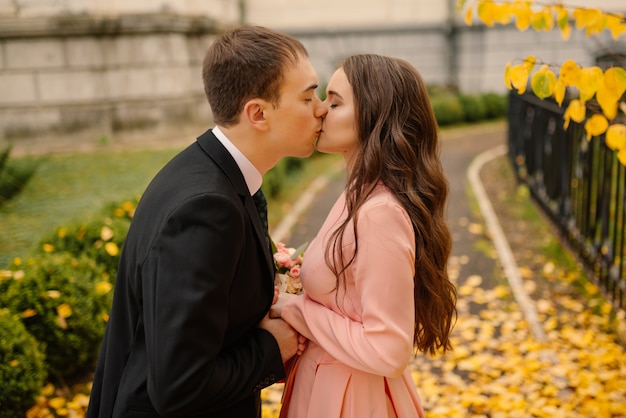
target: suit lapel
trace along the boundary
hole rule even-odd
[[[269,238],[265,232],[260,220],[255,204],[252,198],[242,173],[235,161],[226,149],[209,129],[204,134],[197,138],[198,144],[221,169],[232,184],[234,189],[240,197],[243,204],[253,225],[257,238],[260,244],[264,249],[264,253],[267,265],[273,276],[274,268],[273,259],[268,242]]]

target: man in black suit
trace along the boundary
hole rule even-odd
[[[259,27],[243,27],[226,32],[210,45],[203,62],[203,82],[216,126],[171,160],[155,177],[144,193],[136,211],[125,242],[116,281],[113,303],[95,375],[87,417],[261,417],[260,390],[285,377],[284,363],[298,351],[298,337],[295,331],[281,319],[270,319],[267,314],[274,297],[272,256],[267,235],[252,197],[260,188],[263,174],[285,156],[307,157],[311,154],[326,110],[316,94],[317,76],[301,43],[292,37]]]

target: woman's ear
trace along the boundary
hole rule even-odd
[[[251,126],[257,129],[263,130],[267,130],[268,126],[266,115],[266,110],[269,103],[261,99],[256,98],[250,100],[246,102],[244,106],[243,115]]]

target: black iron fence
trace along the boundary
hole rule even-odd
[[[519,95],[512,92],[509,102],[509,133],[508,138],[509,156],[519,179],[527,184],[533,196],[578,254],[582,262],[609,299],[618,307],[626,309],[626,167],[618,161],[613,151],[606,147],[603,138],[587,141],[583,126],[572,122],[567,130],[563,129],[563,109],[553,102],[541,100],[530,94]]]

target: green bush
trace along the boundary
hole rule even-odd
[[[459,100],[463,109],[464,117],[466,122],[476,122],[487,119],[487,109],[485,104],[480,96],[471,94],[459,94]]]
[[[119,262],[120,252],[127,234],[137,201],[126,201],[122,205],[112,204],[96,215],[90,220],[59,228],[55,232],[44,237],[40,242],[37,254],[52,253],[68,253],[75,257],[82,255],[90,258],[96,261],[100,267],[106,271],[114,282]]]
[[[39,164],[38,160],[26,159],[22,159],[17,162],[10,162],[9,157],[11,150],[10,145],[0,152],[0,205],[11,199],[22,191],[34,174]]]
[[[280,160],[277,165],[263,175],[263,189],[267,197],[277,197],[285,186],[286,180],[289,177],[296,176],[305,166],[307,159],[294,157],[287,157]],[[309,158],[315,158],[317,154],[317,151]]]
[[[450,125],[460,123],[465,120],[464,110],[458,96],[451,94],[436,94],[431,99],[431,104],[437,121],[440,126]]]
[[[6,309],[0,309],[0,329],[2,333],[0,340],[0,418],[7,418],[24,417],[28,409],[34,405],[36,396],[39,394],[47,376],[44,360],[44,356],[40,350],[37,342],[33,336],[29,334],[16,314],[10,312]]]
[[[482,98],[486,108],[487,113],[486,116],[489,120],[490,119],[498,118],[506,116],[507,112],[508,103],[506,95],[501,95],[494,93],[485,93]]]
[[[45,344],[46,361],[51,375],[58,378],[67,378],[92,367],[97,355],[105,327],[112,296],[112,285],[106,272],[93,260],[84,256],[74,257],[67,253],[43,254],[40,258],[27,260],[18,280],[16,272],[8,284],[6,292],[0,296],[0,306],[5,307],[22,316],[25,327],[39,342]]]

